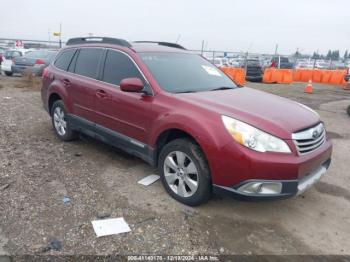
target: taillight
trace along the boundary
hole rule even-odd
[[[48,70],[46,67],[43,71],[42,76],[43,78],[47,78],[49,74]]]
[[[37,59],[35,63],[35,64],[40,65],[42,65],[46,63],[41,59]]]

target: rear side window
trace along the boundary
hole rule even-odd
[[[16,57],[18,57],[22,56],[22,53],[18,51],[6,51],[4,55],[6,57],[4,58],[10,60]]]
[[[76,51],[76,49],[68,49],[59,54],[59,55],[54,64],[56,67],[62,70],[67,71],[69,65],[72,59],[72,58]]]
[[[131,59],[126,55],[118,51],[108,50],[105,62],[103,77],[102,81],[113,84],[119,85],[122,79],[127,78],[136,77],[145,82],[141,74]]]
[[[77,59],[75,67],[75,73],[84,76],[92,78],[97,78],[99,63],[103,51],[102,49],[92,48],[84,48],[86,49],[81,49],[77,58]]]

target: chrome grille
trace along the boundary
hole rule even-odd
[[[326,138],[326,132],[323,124],[321,123],[304,131],[303,131],[295,133],[292,134],[292,138],[296,146],[299,155],[302,155],[311,152],[319,147],[325,142]]]

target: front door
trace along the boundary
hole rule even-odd
[[[120,135],[121,139],[140,147],[146,147],[147,133],[149,129],[150,121],[150,112],[153,99],[153,96],[146,96],[140,93],[131,93],[121,91],[119,87],[121,80],[125,78],[136,77],[140,78],[144,83],[146,88],[150,88],[144,78],[135,64],[128,55],[122,52],[114,50],[107,50],[104,69],[102,75],[102,81],[99,85],[98,91],[95,97],[96,109],[96,121],[97,127],[106,128],[113,131],[116,136]]]

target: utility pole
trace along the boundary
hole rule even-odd
[[[204,40],[202,40],[201,54],[202,55],[203,55],[204,49]]]
[[[62,23],[60,23],[60,27],[59,38],[59,46],[61,49],[62,45]]]
[[[278,44],[276,44],[275,51],[275,55],[277,55],[278,49]]]
[[[49,48],[51,48],[51,31],[49,27],[48,30],[48,36],[49,44]]]

